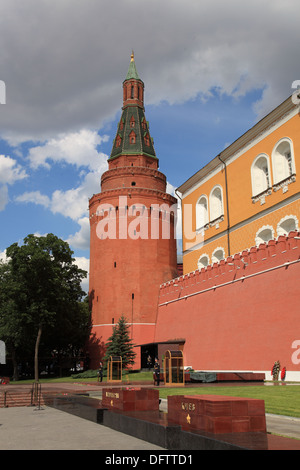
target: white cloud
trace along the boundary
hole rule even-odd
[[[8,156],[0,155],[0,184],[14,184],[16,181],[21,180],[27,177],[26,171],[18,164],[15,160]]]
[[[21,195],[16,197],[15,200],[16,202],[33,203],[41,205],[47,208],[48,207],[50,206],[50,201],[49,197],[40,193],[40,191],[33,191],[31,192],[26,192]]]
[[[18,181],[23,179],[27,177],[26,171],[18,164],[15,160],[8,156],[0,155],[0,211],[4,210],[9,200],[8,185],[12,185]]]
[[[2,251],[0,251],[0,262],[2,261],[6,263],[8,260],[7,256],[6,255],[6,250]]]
[[[57,190],[53,193],[51,203],[51,211],[55,214],[59,213],[69,217],[74,220],[78,220],[83,214],[87,209],[87,198],[83,198],[83,186],[65,191]]]
[[[94,192],[95,193],[99,192],[100,188],[99,184],[101,175],[99,171],[95,171],[87,174],[79,186],[65,191],[59,190],[55,190],[51,196],[49,197],[40,193],[40,191],[26,192],[15,198],[15,201],[21,203],[32,203],[40,205],[50,209],[53,214],[61,214],[75,221],[79,221],[88,212],[88,200]]]
[[[56,190],[52,195],[50,209],[54,214],[58,213],[77,221],[88,213],[88,200],[92,195],[94,193],[98,193],[100,190],[100,180],[102,171],[101,170],[93,171],[86,174],[81,183],[78,187],[67,190],[68,191]]]
[[[88,273],[86,278],[82,281],[81,285],[83,290],[87,293],[88,293],[89,287],[89,259],[84,257],[76,257],[75,260],[74,264],[76,264],[79,268],[84,270]]]
[[[79,268],[84,270],[88,272],[89,270],[89,259],[84,257],[76,257],[75,259],[75,263]]]
[[[67,241],[71,246],[77,249],[80,249],[84,250],[89,249],[90,241],[90,226],[89,219],[88,217],[84,217],[78,220],[78,224],[80,225],[80,230],[73,235],[70,235]]]
[[[50,163],[55,162],[74,165],[81,170],[81,183],[76,187],[64,191],[59,189],[56,190],[49,196],[40,193],[40,191],[26,192],[14,199],[19,202],[40,204],[48,208],[55,214],[59,213],[76,221],[78,221],[87,214],[88,208],[88,200],[94,193],[98,193],[100,189],[100,181],[101,175],[108,167],[107,161],[108,156],[98,151],[98,147],[102,142],[106,140],[106,136],[102,137],[98,135],[96,131],[82,130],[78,132],[60,135],[47,141],[42,145],[37,146],[30,148],[28,157],[31,165],[34,168],[41,166],[50,168]]]
[[[32,168],[37,168],[40,166],[44,166],[50,168],[50,162],[61,162],[74,165],[79,168],[83,166],[88,167],[95,170],[104,165],[103,158],[107,158],[106,155],[98,153],[97,148],[103,142],[107,141],[108,137],[98,135],[96,131],[86,129],[82,129],[78,132],[65,133],[58,135],[58,138],[51,138],[42,145],[32,147],[29,151],[28,157]]]

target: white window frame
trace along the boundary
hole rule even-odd
[[[223,259],[225,259],[225,251],[223,247],[218,247],[213,251],[212,256],[212,263],[217,263]],[[220,251],[222,251],[222,257],[220,258],[216,257],[216,253]]]
[[[286,180],[288,185],[289,184],[288,180],[293,177],[296,173],[296,168],[295,164],[294,151],[293,143],[291,139],[287,137],[284,137],[277,142],[274,147],[272,153],[272,159],[273,181],[273,187],[279,184]],[[285,143],[288,144],[290,152],[291,158],[290,162],[283,163],[285,166],[290,165],[291,167],[281,175],[279,173],[279,167],[280,163],[279,159],[285,160],[286,156],[285,156],[287,152],[283,153],[278,151],[278,147]],[[282,156],[280,158],[278,154]],[[292,182],[294,181],[289,181]]]
[[[289,232],[294,230],[299,231],[299,223],[298,218],[294,215],[287,215],[281,219],[277,225],[277,237],[281,236],[282,235],[288,235]],[[295,229],[293,229],[288,232],[282,227],[282,225],[283,223],[288,221],[289,220],[293,220],[295,223]]]
[[[271,187],[272,187],[270,167],[270,163],[269,156],[264,153],[260,153],[253,161],[251,167],[251,175],[252,193],[252,197],[254,198],[260,195],[265,195],[269,192]],[[261,188],[257,187],[257,176],[256,172],[259,171],[265,176],[262,177],[266,177],[266,184],[263,188],[262,186]],[[267,172],[267,176],[266,174],[262,168],[259,168],[257,164],[259,160],[265,160],[266,162]]]
[[[262,226],[257,232],[255,238],[255,242],[256,246],[258,246],[263,243],[267,243],[270,239],[271,240],[275,238],[275,232],[273,226],[269,225],[264,225],[266,226]],[[267,231],[268,229],[271,233],[271,237],[267,240],[262,240],[259,238],[261,233],[264,231]]]
[[[197,263],[198,269],[198,270],[202,270],[200,269],[207,267],[210,263],[209,256],[205,253],[203,253],[199,258]],[[202,259],[205,258],[207,259],[207,264],[205,265],[201,263],[201,259]]]
[[[224,202],[223,193],[223,189],[221,185],[215,185],[212,189],[209,196],[209,209],[210,221],[211,223],[215,221],[222,220],[223,220],[224,214],[224,205],[223,200]],[[219,213],[214,213],[214,204],[212,200],[213,198],[217,198],[218,197],[213,194],[216,190],[217,189],[221,190],[220,191],[221,196],[220,207]]]
[[[209,222],[209,210],[208,199],[206,195],[204,194],[202,194],[197,201],[196,206],[196,231],[199,231],[205,227]],[[205,220],[201,221],[200,212],[200,207],[198,206],[203,206],[204,208],[203,204],[200,204],[200,202],[203,198],[204,199],[206,203],[206,208],[204,212],[204,219]]]

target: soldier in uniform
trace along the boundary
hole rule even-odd
[[[98,383],[100,378],[101,383],[103,379],[103,365],[101,361],[99,364],[99,366],[97,375],[98,377]]]
[[[160,366],[158,358],[155,358],[154,370],[155,376],[155,381],[157,382],[156,385],[159,386],[160,376]]]
[[[280,371],[280,364],[279,360],[277,361],[275,361],[275,362],[272,369],[273,380],[276,381],[278,381],[278,379]]]

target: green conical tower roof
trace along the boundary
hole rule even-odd
[[[127,76],[123,83],[124,92],[125,91],[122,114],[120,119],[116,136],[114,140],[113,146],[109,160],[111,160],[121,155],[144,155],[149,156],[157,160],[152,139],[150,135],[149,126],[145,116],[143,102],[143,96],[142,92],[144,85],[137,72],[134,59],[134,55],[132,52],[131,60]],[[131,96],[131,91],[128,92],[128,80],[131,80],[130,89],[135,86],[141,89],[133,96]]]
[[[140,80],[137,70],[136,65],[134,59],[134,53],[132,52],[131,56],[131,60],[126,78],[125,80],[136,79],[136,80]]]
[[[135,106],[124,109],[120,120],[116,137],[114,141],[113,147],[111,152],[110,159],[116,158],[121,155],[146,155],[156,159],[157,158],[155,152],[152,139],[150,135],[148,124],[145,117],[144,111],[140,108]]]

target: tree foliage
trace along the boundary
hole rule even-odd
[[[16,354],[24,351],[24,345],[30,349],[35,348],[35,379],[38,380],[38,353],[41,341],[50,348],[57,349],[83,341],[82,332],[86,335],[88,331],[88,314],[87,304],[81,301],[85,294],[81,287],[81,282],[87,273],[74,264],[73,253],[67,243],[52,234],[41,237],[28,234],[22,245],[12,244],[6,251],[9,263],[2,263],[0,267],[0,336],[6,343],[12,354]]]
[[[129,327],[124,316],[121,316],[117,324],[113,328],[112,335],[108,339],[106,345],[106,351],[104,359],[106,363],[110,356],[122,356],[122,369],[129,369],[133,365],[136,354],[133,349],[134,349],[134,344],[133,344],[129,334]]]

